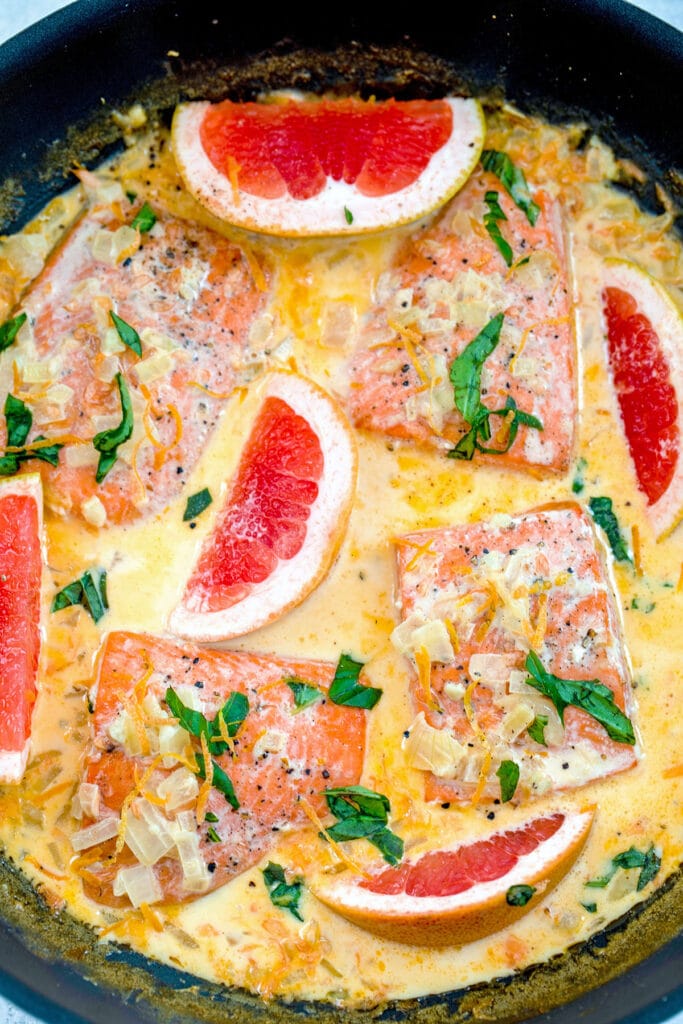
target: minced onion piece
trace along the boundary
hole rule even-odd
[[[186,768],[181,766],[169,774],[157,787],[157,793],[164,801],[165,810],[172,813],[190,803],[195,799],[199,791],[199,784],[197,780],[197,776]]]
[[[81,511],[86,521],[99,529],[107,523],[107,515],[105,507],[97,495],[93,495],[81,503]]]
[[[78,802],[82,812],[86,816],[95,819],[99,819],[101,794],[99,785],[85,782],[79,786],[77,793]]]
[[[126,844],[139,862],[150,867],[174,847],[174,838],[170,831],[170,823],[159,810],[142,797],[133,802],[126,820],[125,839]]]
[[[446,729],[435,729],[426,722],[424,713],[420,712],[410,727],[408,737],[404,740],[403,745],[407,764],[411,767],[431,772],[439,778],[455,778],[467,756],[467,749]]]
[[[199,893],[204,892],[208,889],[211,877],[199,849],[199,837],[196,832],[184,831],[176,836],[176,845],[183,872],[183,885],[186,892]]]
[[[138,907],[144,904],[152,904],[160,901],[163,897],[161,886],[152,867],[140,864],[119,869],[114,879],[113,886],[113,894],[120,897],[126,895],[134,907]]]
[[[120,822],[118,815],[107,815],[89,826],[74,833],[71,838],[71,843],[74,850],[78,852],[99,844],[117,836]]]

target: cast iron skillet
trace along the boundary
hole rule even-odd
[[[638,190],[642,202],[656,208],[655,180],[663,183],[680,204],[683,199],[683,158],[680,129],[683,35],[619,0],[484,0],[439,9],[416,4],[405,14],[389,3],[349,1],[338,9],[301,2],[254,13],[222,0],[80,0],[0,47],[0,105],[4,130],[0,154],[0,231],[16,230],[69,181],[63,170],[77,162],[94,164],[119,144],[109,111],[139,98],[164,117],[179,98],[251,98],[264,87],[344,88],[377,95],[432,96],[459,89],[501,98],[553,119],[582,119],[648,172],[648,182]],[[225,991],[116,947],[99,948],[86,928],[48,907],[10,864],[0,862],[0,991],[51,1024],[221,1021],[302,1024],[306,1019],[347,1024],[370,1021],[462,1022],[480,1019],[510,1021],[533,1017],[551,1024],[568,1024],[587,1014],[594,1024],[655,1024],[683,1007],[683,877],[679,871],[646,905],[562,957],[510,979],[443,996],[389,1005],[373,1012],[352,1014],[325,1006],[264,1004],[247,994]]]

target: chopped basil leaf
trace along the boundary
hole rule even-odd
[[[286,874],[281,865],[270,861],[262,872],[265,884],[269,892],[270,899],[274,906],[289,910],[300,922],[304,920],[300,912],[299,905],[303,890],[303,879],[299,877],[291,883],[287,883]]]
[[[496,150],[483,150],[481,159],[484,169],[496,175],[518,208],[524,212],[530,224],[535,225],[541,209],[532,199],[523,171],[515,165],[507,154]]]
[[[542,745],[547,746],[544,734],[544,730],[548,723],[548,716],[542,715],[537,715],[527,729],[528,734],[533,740]]]
[[[8,392],[4,407],[4,413],[6,421],[7,439],[7,445],[11,447],[22,447],[25,443],[31,428],[33,418],[31,409],[22,401]]]
[[[520,424],[542,431],[543,425],[536,417],[518,408],[514,399],[509,395],[502,409],[490,409],[481,402],[481,379],[484,363],[498,345],[505,314],[497,314],[452,362],[449,373],[450,380],[454,388],[454,404],[470,428],[448,453],[448,457],[470,461],[477,450],[487,454],[502,454],[508,451],[516,439]],[[507,437],[501,448],[488,447],[485,443],[491,439],[491,416],[503,418],[508,424]]]
[[[0,327],[0,352],[5,350],[13,344],[19,331],[27,319],[27,314],[24,312],[3,323]]]
[[[137,197],[137,193],[133,191],[126,191],[126,196],[131,204],[134,202]]]
[[[387,827],[390,804],[387,798],[362,786],[350,786],[322,791],[330,811],[339,820],[325,832],[334,841],[343,841],[365,838],[377,848],[387,862],[393,865],[397,864],[403,856],[404,841]]]
[[[129,391],[123,375],[119,372],[115,377],[118,387],[122,410],[122,418],[119,426],[96,434],[93,440],[93,447],[101,453],[96,473],[96,483],[101,483],[116,462],[118,447],[130,439],[134,427],[133,409]]]
[[[582,457],[580,457],[577,462],[576,469],[576,473],[572,485],[572,493],[579,494],[583,492],[585,486],[584,471],[587,467],[587,461]]]
[[[520,773],[519,767],[514,761],[508,760],[503,760],[500,765],[496,773],[500,781],[501,795],[501,801],[504,803],[510,801],[514,795],[519,781]]]
[[[536,888],[525,884],[512,885],[506,892],[506,902],[510,905],[523,907],[530,901],[536,891]]]
[[[203,489],[188,497],[185,510],[183,516],[183,521],[186,522],[196,519],[213,501],[211,494],[208,488]]]
[[[651,844],[647,851],[643,852],[632,847],[615,856],[612,860],[610,866],[604,875],[586,882],[585,886],[591,888],[605,888],[620,868],[626,870],[641,868],[636,889],[640,892],[651,881],[656,877],[661,866],[661,859],[655,850],[654,844]]]
[[[217,843],[222,841],[221,838],[213,827],[212,825],[207,831],[207,837],[210,842]]]
[[[613,510],[611,497],[592,497],[589,502],[590,511],[596,523],[605,533],[616,561],[625,561],[630,563],[632,560],[625,541],[621,532],[617,518]]]
[[[234,690],[230,695],[209,726],[209,740],[213,753],[222,754],[228,749],[228,745],[222,737],[225,730],[231,739],[235,737],[245,720],[249,711],[249,703],[246,695]],[[221,719],[225,728],[221,730]]]
[[[239,809],[240,804],[235,792],[233,785],[229,777],[217,763],[216,761],[212,759],[212,786],[224,795],[225,799],[235,810]],[[203,754],[196,752],[195,759],[197,763],[199,778],[206,779],[205,762]]]
[[[249,711],[248,697],[234,690],[210,722],[203,713],[187,707],[172,688],[168,687],[165,696],[166,703],[183,728],[193,736],[199,739],[204,736],[212,752],[219,756],[227,751],[228,745],[222,737],[220,721],[224,722],[225,730],[230,738],[234,738],[241,727]]]
[[[499,203],[499,193],[495,191],[487,191],[484,198],[488,211],[483,218],[484,225],[489,235],[499,250],[505,261],[506,265],[510,267],[513,261],[513,252],[512,248],[500,231],[499,222],[508,220]]]
[[[89,613],[95,623],[99,622],[109,608],[106,585],[106,571],[100,571],[95,574],[92,570],[88,570],[79,579],[72,582],[57,593],[53,599],[51,607],[51,612],[56,612],[68,607],[80,605]]]
[[[631,745],[635,745],[635,737],[632,724],[615,702],[613,692],[597,680],[569,680],[560,678],[546,671],[535,652],[529,651],[524,665],[529,675],[525,681],[552,701],[563,724],[565,708],[570,705],[582,709],[602,725],[610,738],[618,742]]]
[[[119,337],[123,344],[140,356],[142,355],[142,349],[140,337],[135,329],[120,317],[112,310],[110,310],[110,317]]]
[[[352,224],[354,219],[352,212],[344,205],[344,213],[347,224]]]
[[[323,698],[322,691],[299,680],[293,678],[284,680],[293,693],[296,712],[302,710]]]
[[[205,821],[212,823],[217,823],[219,820],[218,816],[214,813],[210,811],[207,811],[204,816]]]
[[[379,688],[370,687],[359,683],[358,679],[364,663],[356,661],[346,654],[342,654],[337,665],[334,678],[329,689],[329,697],[332,702],[338,705],[371,709],[378,703],[383,691]]]
[[[142,233],[148,232],[153,227],[157,220],[157,216],[149,204],[145,202],[132,221],[131,226],[138,229]]]
[[[581,902],[581,906],[589,913],[593,914],[597,912],[597,904],[594,902],[585,903],[587,902]]]

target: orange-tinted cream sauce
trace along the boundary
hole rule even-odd
[[[521,467],[495,460],[454,461],[416,440],[371,432],[371,418],[358,428],[359,474],[355,504],[339,557],[324,581],[305,602],[269,626],[224,645],[231,651],[335,662],[343,652],[365,663],[366,682],[384,690],[378,705],[369,713],[361,782],[391,800],[390,825],[412,853],[475,838],[557,809],[597,807],[589,840],[573,868],[540,904],[508,928],[462,947],[434,949],[379,940],[333,913],[313,896],[305,880],[344,868],[339,852],[302,816],[243,871],[199,899],[137,908],[96,903],[70,839],[83,825],[75,801],[92,735],[91,699],[96,657],[108,633],[164,634],[199,547],[213,524],[217,502],[190,527],[182,517],[187,497],[208,486],[216,497],[224,492],[255,411],[246,387],[270,367],[294,367],[353,408],[354,354],[378,319],[395,259],[417,233],[431,232],[441,213],[424,223],[361,238],[302,241],[271,240],[237,232],[211,220],[181,187],[166,136],[140,127],[125,154],[51,205],[25,231],[0,245],[2,319],[38,301],[38,288],[51,290],[55,311],[50,329],[22,327],[16,344],[0,356],[0,391],[22,395],[46,436],[70,435],[60,458],[67,472],[45,471],[46,608],[57,591],[93,566],[106,569],[110,608],[97,625],[80,606],[46,614],[30,760],[21,785],[0,787],[0,844],[31,880],[102,936],[209,979],[272,996],[320,998],[353,1007],[457,988],[541,962],[596,932],[660,886],[683,859],[683,723],[677,709],[683,676],[683,530],[656,542],[635,477],[608,374],[600,308],[599,261],[609,254],[635,260],[681,300],[683,255],[668,214],[650,216],[610,183],[623,169],[597,138],[578,148],[584,129],[551,127],[505,108],[489,117],[487,147],[506,151],[561,214],[569,267],[567,297],[556,301],[549,317],[576,334],[578,410],[573,448],[567,423],[559,425],[556,455],[529,449]],[[606,562],[606,579],[614,591],[614,629],[623,631],[638,755],[608,775],[573,763],[574,783],[531,790],[518,805],[484,796],[477,804],[425,800],[425,772],[411,765],[403,739],[415,719],[410,663],[389,639],[399,622],[394,541],[404,533],[492,520],[495,524],[548,502],[587,501],[596,494],[609,496],[636,564]],[[111,333],[107,301],[116,288],[123,317],[139,325],[146,371],[134,378],[134,433],[121,451],[122,471],[107,489],[93,484],[97,457],[82,439],[119,421],[120,411],[105,404],[117,368],[133,361]],[[40,278],[61,260],[80,260],[67,225],[81,217],[75,232],[109,231],[96,244],[126,246],[127,236],[112,237],[144,200],[161,213],[144,266],[109,248],[98,273],[84,267],[67,278]],[[605,888],[585,888],[623,850],[653,846],[662,868],[640,893],[637,870],[619,870]],[[271,902],[261,873],[269,860],[304,878],[300,920]],[[496,313],[494,287],[474,275],[464,300],[477,304],[482,324]],[[525,289],[544,289],[554,274],[554,254],[518,268]],[[540,351],[532,336],[516,361],[521,393]],[[342,853],[361,865],[377,855],[364,840],[345,844]],[[76,415],[74,392],[88,420]],[[519,321],[516,342],[530,324]],[[538,471],[555,460],[556,473]],[[48,254],[67,231],[57,255]]]

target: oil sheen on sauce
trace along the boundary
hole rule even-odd
[[[123,915],[89,903],[70,867],[70,806],[88,733],[87,695],[96,651],[106,630],[164,632],[167,616],[178,599],[186,571],[212,522],[211,509],[191,532],[181,520],[185,497],[209,485],[215,495],[231,473],[253,412],[253,401],[238,394],[227,401],[222,421],[180,496],[168,508],[136,525],[97,529],[52,515],[47,518],[49,595],[92,565],[107,566],[111,610],[97,627],[81,609],[47,618],[31,762],[21,787],[0,789],[0,843],[55,905],[63,901],[71,912],[102,932],[103,941],[117,941],[201,976],[263,994],[317,998],[358,1006],[457,988],[541,962],[599,930],[639,900],[635,872],[622,872],[606,890],[584,890],[584,882],[603,873],[611,857],[628,847],[655,844],[663,859],[656,886],[669,876],[683,857],[683,775],[671,773],[683,748],[683,724],[675,712],[683,674],[681,642],[683,530],[656,544],[645,516],[645,499],[637,487],[606,371],[598,291],[599,260],[607,254],[635,259],[670,286],[683,283],[683,258],[678,244],[666,233],[670,221],[644,214],[607,183],[617,170],[611,155],[596,139],[580,155],[574,144],[582,130],[552,128],[505,110],[490,119],[488,146],[504,149],[563,203],[572,253],[580,365],[581,409],[574,465],[566,476],[547,479],[477,463],[454,463],[435,452],[360,433],[357,499],[340,557],[324,582],[301,606],[270,626],[229,644],[232,649],[334,660],[344,651],[368,663],[369,681],[385,690],[379,708],[371,714],[363,783],[391,797],[393,824],[399,825],[408,849],[427,849],[490,832],[489,805],[461,810],[423,802],[421,773],[405,766],[399,740],[412,721],[406,667],[388,639],[396,623],[393,538],[410,530],[473,521],[570,498],[578,471],[585,482],[582,501],[597,493],[611,496],[625,536],[640,535],[640,571],[619,564],[612,567],[636,689],[637,728],[643,755],[637,768],[574,791],[548,795],[519,808],[495,807],[495,829],[559,807],[599,807],[589,842],[573,869],[545,901],[509,929],[459,949],[430,950],[380,941],[343,921],[307,893],[302,900],[303,925],[270,904],[258,865],[203,899],[154,912],[162,931],[137,911]],[[273,274],[273,287],[259,325],[271,354],[256,370],[285,362],[343,396],[345,360],[383,268],[411,227],[365,239],[293,243],[238,237]],[[122,177],[126,188],[138,186],[151,204],[160,193],[181,215],[215,225],[179,190],[168,149],[144,134],[106,173]],[[311,828],[285,835],[268,858],[303,871],[332,857]],[[28,232],[40,240],[75,213],[79,191],[53,204]],[[6,264],[18,287],[23,283],[19,259]],[[5,353],[1,381],[11,381],[11,361]],[[589,891],[597,912],[584,909]]]

